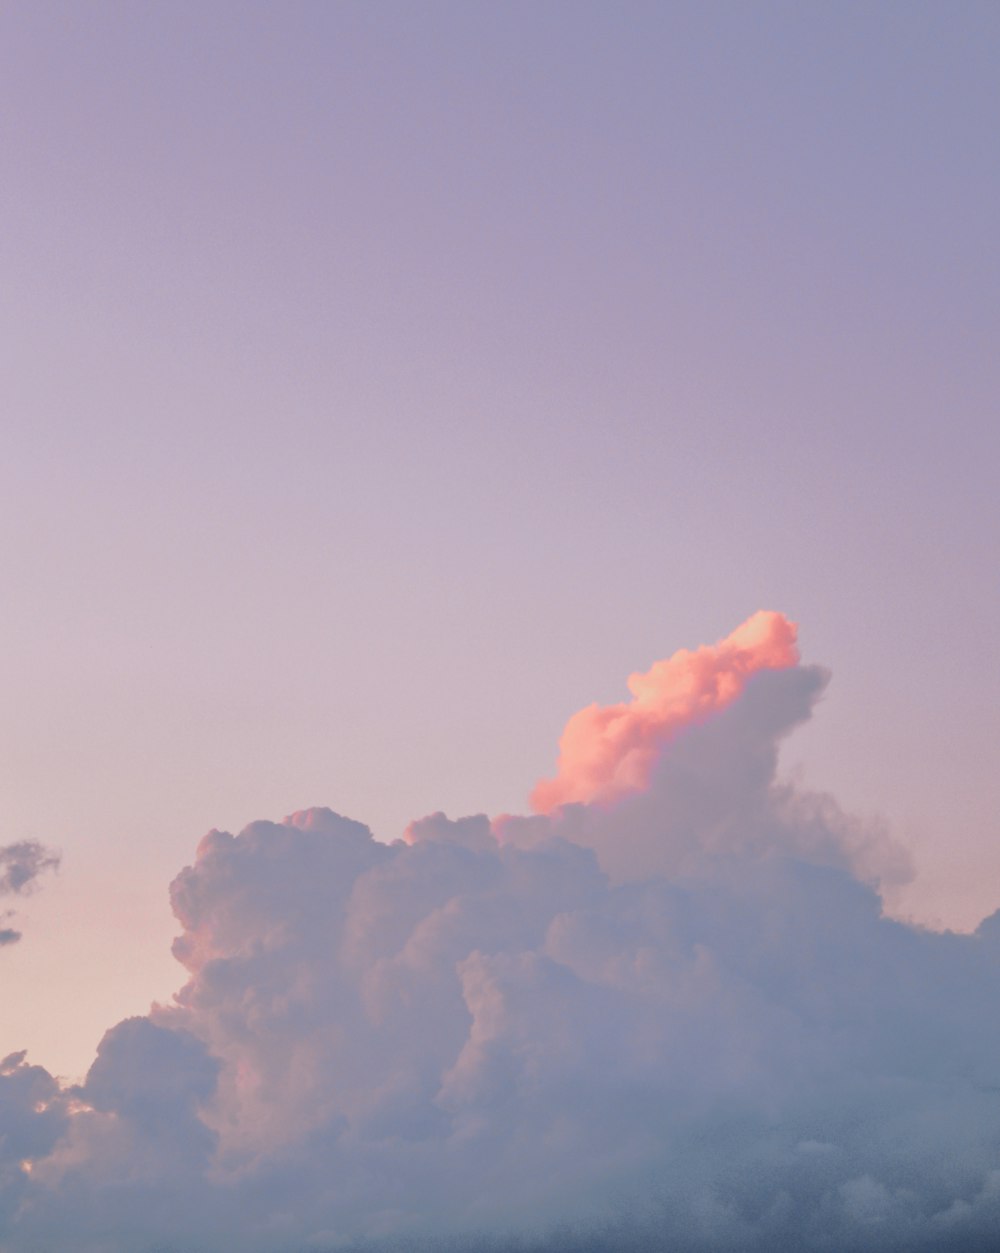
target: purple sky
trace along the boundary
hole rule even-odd
[[[166,887],[204,832],[325,803],[391,839],[419,814],[523,811],[533,782],[552,771],[560,728],[580,705],[621,700],[627,675],[680,648],[718,640],[761,607],[797,620],[803,657],[834,672],[823,706],[783,759],[850,809],[883,816],[917,858],[918,875],[897,908],[926,921],[970,928],[1000,900],[998,470],[998,9],[995,4],[588,4],[16,4],[0,14],[2,418],[2,845],[35,838],[62,851],[62,871],[16,907],[22,941],[0,952],[0,1051],[25,1047],[54,1071],[82,1072],[106,1026],[178,986]]]

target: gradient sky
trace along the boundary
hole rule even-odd
[[[926,922],[969,928],[1000,902],[1000,702],[997,472],[1000,12],[996,4],[590,4],[20,3],[0,8],[0,351],[2,355],[2,844],[34,838],[63,851],[62,871],[17,908],[23,940],[0,954],[0,1053],[20,1047],[57,1072],[81,1073],[105,1027],[178,986],[166,887],[204,832],[326,804],[392,839],[424,812],[524,811],[532,783],[553,772],[559,731],[580,705],[622,700],[627,676],[682,647],[718,640],[761,607],[799,622],[802,657],[834,672],[823,706],[784,761],[851,809],[882,816],[916,857],[919,873],[897,908]]]

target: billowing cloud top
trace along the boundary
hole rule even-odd
[[[697,724],[732,703],[744,689],[750,676],[758,671],[793,666],[798,660],[795,625],[778,612],[759,611],[719,643],[692,651],[681,649],[668,658],[657,662],[645,673],[633,673],[627,683],[633,699],[610,706],[589,705],[569,719],[561,738],[557,776],[538,783],[530,797],[534,810],[546,813],[566,802],[605,801],[646,786],[665,745],[685,728]]]
[[[907,859],[885,834],[845,816],[833,802],[776,781],[777,744],[810,713],[827,677],[788,658],[795,636],[783,618],[769,614],[716,649],[670,659],[653,688],[680,692],[690,671],[688,711],[648,741],[667,748],[643,767],[645,787],[561,802],[550,813],[495,819],[434,814],[411,825],[404,840],[380,844],[363,825],[320,808],[206,837],[171,889],[181,933],[174,948],[189,977],[173,1003],[110,1028],[84,1085],[67,1090],[19,1053],[0,1063],[0,1247],[3,1253],[302,1253],[306,1250],[534,1250],[638,1253],[642,1250],[984,1250],[996,1248],[1000,1204],[1000,912],[971,935],[933,934],[884,916],[878,887],[907,875]]]

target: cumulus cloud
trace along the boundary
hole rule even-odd
[[[827,674],[790,662],[718,661],[729,641],[683,667],[701,696],[656,739],[656,758],[622,790],[566,800],[530,817],[424,817],[393,844],[378,843],[364,826],[322,808],[207,836],[171,888],[186,982],[174,1001],[110,1029],[83,1086],[66,1090],[18,1054],[0,1066],[0,1150],[0,1248],[5,1253],[222,1253],[301,1253],[305,1250],[672,1250],[983,1250],[995,1248],[1000,1217],[1000,911],[971,935],[933,933],[886,917],[879,891],[908,874],[907,858],[884,833],[777,779],[778,744],[812,713]],[[754,641],[785,620],[760,614],[731,640]]]
[[[0,847],[0,896],[27,895],[37,886],[37,881],[44,872],[56,868],[59,863],[59,856],[35,841],[23,841]],[[22,939],[20,931],[8,926],[0,926],[0,948],[15,943]],[[6,923],[15,915],[9,910],[0,914],[0,923]]]

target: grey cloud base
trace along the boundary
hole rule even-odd
[[[424,818],[406,843],[378,844],[364,826],[322,809],[207,837],[171,889],[182,932],[174,950],[190,975],[175,1004],[112,1027],[82,1088],[66,1090],[19,1054],[0,1065],[0,1250],[4,1253],[302,1253],[306,1250],[622,1250],[992,1250],[1000,1230],[1000,913],[967,936],[922,931],[883,917],[878,887],[906,874],[906,859],[882,834],[845,817],[832,802],[775,783],[777,741],[808,714],[826,679],[819,670],[760,673],[737,705],[674,743],[649,792],[607,809],[575,805],[542,819]]]

